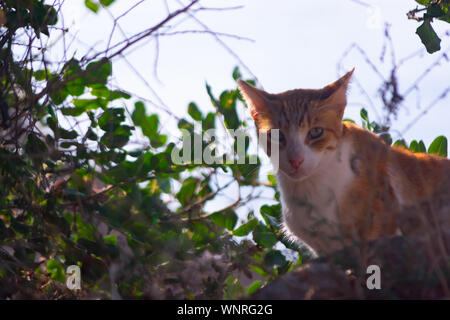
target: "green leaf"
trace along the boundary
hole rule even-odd
[[[59,134],[61,138],[66,139],[76,139],[74,138],[78,137],[78,133],[76,131],[72,130],[69,131],[62,128],[59,129]]]
[[[415,0],[416,2],[422,5],[425,5],[426,6],[430,4],[432,0]]]
[[[206,83],[206,87],[207,93],[210,98],[213,105],[213,106],[218,107],[220,104],[218,100],[216,99],[212,93],[211,88],[208,84],[209,83]]]
[[[387,145],[391,145],[392,143],[392,138],[390,134],[385,132],[385,133],[380,134],[379,136],[384,140]]]
[[[157,180],[159,188],[162,192],[167,193],[171,193],[171,182],[170,178],[161,178],[157,177]]]
[[[415,153],[419,152],[418,149],[419,149],[419,145],[417,141],[415,140],[411,141],[409,148],[410,150],[411,151]]]
[[[236,103],[238,91],[236,89],[231,91],[224,91],[220,96],[220,102],[217,107],[219,112],[223,114],[224,118],[224,122],[227,128],[236,130],[241,125],[237,112],[236,107]]]
[[[109,98],[109,100],[113,100],[121,98],[126,99],[130,99],[131,97],[132,96],[128,93],[123,91],[117,90],[113,90],[115,91],[111,91],[111,95],[107,98]]]
[[[202,123],[202,129],[205,131],[209,129],[211,129],[215,128],[215,113],[209,112]]]
[[[426,13],[426,17],[435,18],[445,15],[445,11],[443,10],[439,4],[433,4],[429,6]]]
[[[50,96],[52,100],[55,105],[59,105],[63,103],[69,94],[68,90],[64,87],[63,88],[50,94]]]
[[[154,170],[162,171],[167,170],[169,166],[170,162],[170,153],[168,153],[164,151],[165,152],[162,152],[154,155],[156,156],[155,161],[157,158],[157,168]],[[154,161],[153,158],[152,161]]]
[[[117,245],[117,238],[115,234],[111,234],[113,235],[104,236],[103,239],[105,243],[106,244]]]
[[[157,148],[161,147],[165,145],[168,139],[169,138],[165,135],[157,134],[154,138],[150,140],[150,143],[152,147]]]
[[[425,46],[428,53],[433,53],[440,50],[441,49],[440,45],[441,39],[439,38],[434,30],[431,25],[429,19],[425,19],[421,26],[417,27],[416,33],[420,38],[422,42]]]
[[[156,114],[152,114],[148,116],[146,115],[145,104],[141,101],[135,102],[135,108],[132,114],[133,123],[137,126],[141,127],[143,134],[149,138],[151,146],[155,148],[161,147],[166,144],[167,140],[167,136],[165,135],[158,134],[159,120],[159,116]]]
[[[50,114],[51,118],[56,120],[56,116],[55,112],[53,108],[49,103],[47,106],[48,113]]]
[[[260,246],[264,248],[270,248],[277,243],[277,239],[274,233],[270,231],[267,227],[261,224],[258,224],[258,225],[253,232],[253,240]]]
[[[236,66],[233,70],[232,75],[232,76],[234,80],[238,80],[238,79],[242,78],[242,76],[240,72],[239,67]]]
[[[87,85],[91,85],[106,84],[108,78],[112,73],[112,63],[108,59],[104,58],[101,60],[89,63],[86,68],[87,74],[83,79]]]
[[[87,139],[94,141],[97,141],[98,140],[98,136],[97,135],[92,129],[93,128],[88,128],[88,132],[87,130],[86,135]]]
[[[264,278],[268,277],[268,273],[262,268],[258,266],[254,265],[250,265],[249,268]]]
[[[57,13],[55,8],[51,5],[44,5],[42,1],[33,1],[32,7],[30,11],[33,14],[28,14],[25,10],[25,16],[20,17],[19,19],[24,21],[26,25],[30,25],[34,30],[39,39],[41,32],[48,36],[49,34],[48,29],[48,25],[52,25],[56,24],[57,20]],[[28,4],[29,9],[30,4]]]
[[[105,109],[108,103],[106,100],[99,98],[96,99],[75,99],[74,98],[73,103],[76,108],[83,109],[84,111],[93,110],[100,108]]]
[[[125,121],[124,109],[122,108],[110,108],[112,109],[108,109],[99,117],[98,122],[98,124],[102,130],[107,131],[112,131],[116,130],[119,126],[121,122]]]
[[[393,146],[398,147],[400,147],[404,148],[408,150],[409,149],[405,141],[406,140],[400,139],[396,141],[395,141],[393,145]]]
[[[274,175],[270,173],[267,176],[267,178],[269,182],[272,186],[276,186],[277,185],[277,181],[275,175]]]
[[[370,126],[372,129],[374,133],[380,133],[382,129],[380,125],[377,122],[373,121],[370,124]]]
[[[363,107],[360,111],[360,115],[362,119],[368,122],[369,121],[368,114],[367,110],[364,108]]]
[[[46,27],[45,25],[54,25],[57,23],[58,19],[57,12],[54,6],[50,5],[45,5],[43,6],[44,10],[43,9],[44,14],[43,18],[44,18],[42,22],[44,25],[44,27]]]
[[[49,260],[46,265],[46,269],[52,279],[63,283],[65,282],[65,274],[63,266],[59,261],[53,260]]]
[[[422,153],[426,153],[427,152],[426,149],[424,142],[421,140],[420,139],[418,146],[418,152]]]
[[[112,91],[107,88],[107,87],[103,85],[100,85],[95,87],[91,90],[91,94],[97,97],[103,98],[109,101],[111,101],[122,98],[127,99],[129,99],[131,96],[127,93],[123,91],[117,90]]]
[[[74,80],[67,83],[66,88],[69,94],[70,94],[73,96],[79,96],[83,94],[85,90],[85,87],[82,79],[80,78],[78,78]]]
[[[447,1],[447,4],[445,4],[441,3],[442,8],[445,13],[446,14],[442,16],[437,19],[444,21],[448,23],[450,23],[450,2]]]
[[[439,136],[432,142],[428,149],[428,153],[431,154],[435,154],[443,157],[447,157],[448,153],[447,152],[447,148],[448,144],[447,139],[445,136]]]
[[[146,114],[145,105],[142,101],[137,101],[135,104],[135,108],[132,114],[132,119],[135,125],[140,126],[145,118],[146,118]]]
[[[33,132],[28,135],[27,140],[25,145],[25,149],[26,153],[32,157],[40,158],[46,156],[45,154],[48,150],[46,144]]]
[[[280,218],[281,216],[281,205],[279,204],[275,204],[277,205],[270,205],[272,206],[266,205],[261,206],[260,211],[261,214],[265,215],[269,215],[276,218]]]
[[[99,9],[98,5],[90,0],[85,0],[85,6],[89,9],[95,13],[97,13]]]
[[[49,76],[47,71],[45,70],[37,70],[33,72],[33,74],[34,78],[38,81],[46,80],[46,77]]]
[[[214,223],[221,227],[225,228],[230,231],[232,231],[236,225],[238,218],[237,213],[236,215],[235,211],[229,208],[223,211],[220,211],[212,213],[209,217]]]
[[[230,274],[225,280],[225,287],[223,290],[223,295],[222,299],[229,300],[236,300],[242,294],[244,289],[236,275]]]
[[[238,228],[232,232],[232,235],[237,236],[245,236],[247,235],[255,229],[258,224],[258,220],[255,218],[252,219]]]
[[[67,149],[73,146],[77,147],[79,144],[76,142],[72,142],[74,141],[69,142],[65,141],[66,142],[62,142],[60,145],[61,148],[65,148]]]
[[[254,159],[247,155],[246,154],[245,161],[246,162],[241,164],[239,163],[237,164],[232,166],[232,169],[235,176],[238,177],[242,184],[245,184],[250,185],[255,181],[258,179],[260,164],[261,164],[259,158],[256,158],[256,161],[250,161]],[[256,162],[256,164],[252,163]]]
[[[270,250],[266,255],[264,259],[264,263],[269,266],[272,267],[276,266],[280,267],[286,264],[288,262],[287,261],[284,255],[278,250]]]
[[[247,292],[248,295],[251,295],[261,288],[262,284],[263,283],[259,280],[258,280],[254,282],[248,287]]]
[[[115,0],[100,0],[100,4],[106,7],[110,6],[114,1],[115,3]]]
[[[194,102],[190,102],[188,106],[188,113],[192,118],[193,119],[197,121],[201,121],[202,119],[202,114],[198,107],[197,106]]]
[[[100,142],[107,146],[109,148],[121,148],[127,144],[131,135],[131,131],[134,128],[126,125],[121,125],[119,126],[113,130],[109,130],[101,137]]]
[[[184,206],[192,201],[194,198],[198,182],[198,179],[197,179],[193,177],[189,177],[183,181],[182,186],[176,196],[176,197],[182,206]]]
[[[158,129],[159,123],[159,116],[156,114],[152,114],[145,118],[145,121],[143,126],[141,126],[143,130],[143,133],[151,139],[152,138],[156,135]]]
[[[63,107],[59,109],[61,111],[63,115],[69,116],[73,116],[76,117],[84,113],[85,111],[85,109],[81,108],[75,108]]]

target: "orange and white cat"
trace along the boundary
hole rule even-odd
[[[397,230],[396,214],[405,207],[418,203],[431,196],[441,185],[450,181],[450,160],[441,157],[422,154],[414,154],[404,149],[388,146],[380,137],[350,122],[342,121],[343,115],[347,102],[346,98],[348,85],[354,69],[341,78],[321,89],[298,89],[276,94],[270,94],[238,79],[238,85],[256,125],[258,133],[270,133],[272,129],[279,129],[279,139],[268,145],[268,155],[273,148],[278,148],[279,156],[277,179],[281,195],[284,229],[294,239],[299,238],[321,255],[334,251],[353,241],[371,240],[377,237],[395,234]]]

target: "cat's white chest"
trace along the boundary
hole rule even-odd
[[[325,160],[314,174],[305,180],[297,182],[290,180],[281,173],[278,177],[282,196],[283,218],[287,232],[302,240],[320,254],[330,252],[342,247],[342,237],[340,237],[340,231],[338,221],[339,204],[340,204],[347,188],[353,180],[354,174],[350,166],[351,156],[351,147],[349,143],[343,142],[337,151]]]

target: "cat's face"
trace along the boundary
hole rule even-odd
[[[342,132],[342,118],[346,103],[346,94],[349,80],[353,72],[353,70],[335,82],[321,89],[314,90],[310,89],[297,89],[278,94],[270,94],[254,87],[243,81],[238,81],[239,88],[249,107],[251,115],[255,121],[259,133],[269,133],[268,141],[274,129],[278,129],[278,141],[274,141],[268,145],[268,151],[269,157],[274,147],[279,149],[279,168],[281,173],[295,180],[303,180],[316,172],[324,163],[324,159],[336,150]]]

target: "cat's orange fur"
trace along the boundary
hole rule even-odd
[[[434,155],[430,155],[421,153],[414,153],[399,147],[392,147],[390,155],[390,163],[389,172],[391,184],[395,187],[399,201],[403,206],[410,206],[434,196],[436,192],[445,192],[442,187],[450,183],[450,162],[448,159]],[[450,188],[447,192],[450,196]]]
[[[399,208],[395,196],[394,191],[388,180],[388,170],[389,148],[381,138],[354,124],[349,122],[344,122],[342,140],[349,140],[353,148],[354,155],[351,159],[350,166],[355,175],[353,181],[348,187],[346,194],[340,206],[340,218],[344,231],[346,237],[357,234],[358,238],[372,239],[379,236],[394,234],[396,230],[395,219],[395,213]]]
[[[397,229],[396,214],[403,208],[430,198],[437,192],[450,192],[440,190],[440,186],[450,183],[450,160],[436,156],[410,152],[402,148],[388,146],[380,137],[350,122],[341,122],[346,103],[346,92],[353,69],[340,79],[322,89],[297,89],[278,94],[270,94],[238,80],[239,87],[249,107],[251,115],[255,120],[258,132],[269,132],[273,129],[279,129],[283,136],[274,145],[279,148],[280,158],[280,168],[277,177],[281,191],[284,223],[288,232],[295,237],[304,240],[320,254],[334,250],[353,240],[362,241],[396,233]],[[336,243],[336,237],[341,239]]]

